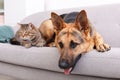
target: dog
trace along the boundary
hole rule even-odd
[[[64,69],[64,73],[69,75],[74,68],[77,62],[80,58],[82,54],[86,53],[94,49],[94,47],[97,51],[102,52],[104,52],[110,50],[110,46],[108,44],[104,43],[104,41],[101,35],[94,29],[92,25],[88,19],[87,14],[85,10],[81,10],[80,12],[73,12],[68,14],[60,15],[60,16],[57,14],[53,12],[51,14],[51,18],[47,20],[44,21],[39,28],[39,29],[44,37],[47,41],[48,42],[48,46],[56,46],[60,53],[60,56],[58,66],[62,69]],[[61,16],[63,17],[60,17]]]

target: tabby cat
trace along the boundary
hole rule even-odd
[[[31,47],[32,46],[42,47],[43,46],[47,43],[46,42],[42,37],[41,33],[39,31],[32,23],[26,24],[22,24],[18,23],[18,24],[20,27],[18,31],[16,32],[15,37],[10,40],[11,45],[12,44],[21,45],[27,48]]]

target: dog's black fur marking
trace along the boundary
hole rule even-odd
[[[67,14],[62,14],[59,16],[63,19]]]
[[[61,18],[67,23],[73,23],[75,20],[79,12],[70,12],[72,13],[64,14],[60,15]]]
[[[75,67],[76,63],[78,62],[82,55],[81,53],[79,56],[78,54],[78,56],[75,60],[74,65],[72,67],[71,73],[72,71]]]

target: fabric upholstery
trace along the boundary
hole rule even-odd
[[[2,46],[1,49],[0,57],[0,61],[6,62],[14,64],[19,65],[30,67],[36,68],[49,70],[52,71],[63,72],[63,70],[62,70],[58,67],[58,63],[59,55],[57,48],[53,48],[45,47],[38,48],[34,47],[27,49],[21,46],[15,46],[8,44],[0,44]],[[73,74],[78,74],[87,75],[96,76],[107,77],[116,78],[120,78],[120,60],[120,48],[113,48],[109,51],[104,53],[98,52],[95,50],[92,51],[81,56],[83,57],[80,59],[72,73]]]
[[[114,4],[112,5],[105,5],[93,7],[85,7],[70,9],[66,9],[54,11],[55,12],[59,14],[67,13],[69,12],[76,11],[80,11],[83,9],[85,9],[87,11],[88,17],[93,24],[96,30],[102,35],[105,40],[106,43],[110,44],[112,48],[111,49],[110,51],[104,53],[98,52],[95,50],[92,51],[81,56],[83,57],[80,59],[72,73],[74,75],[79,76],[83,75],[90,76],[104,77],[109,78],[120,78],[120,35],[119,37],[120,29],[120,16],[119,18],[120,12],[120,4]],[[63,75],[63,71],[58,66],[59,53],[57,49],[58,48],[50,47],[39,47],[41,48],[34,47],[27,49],[21,46],[17,46],[13,45],[0,43],[0,61],[4,63],[8,63],[12,64],[19,65],[19,67],[15,67],[15,71],[9,68],[12,68],[8,66],[9,67],[8,70],[6,65],[6,69],[4,72],[1,68],[0,71],[1,73],[5,73],[10,75],[14,75],[19,69],[20,66],[27,67],[30,69],[28,70],[35,69],[40,71],[35,71],[32,75],[30,74],[24,76],[24,78],[28,78],[28,75],[31,77],[35,77],[35,76],[40,74],[41,77],[43,75],[40,70],[46,71],[46,75],[47,75],[47,71],[51,71],[61,73],[61,71]],[[48,12],[40,12],[29,16],[22,20],[21,23],[27,23],[31,22],[37,26],[38,27],[39,27],[41,22],[46,19],[49,19],[51,11],[46,11]],[[48,80],[49,77],[52,76],[52,80],[56,79],[55,76],[55,75],[50,74],[50,76],[46,77],[45,80]],[[14,32],[16,31],[18,27],[14,27]],[[20,75],[19,76],[23,77],[23,76],[21,75],[23,71],[24,74],[24,70],[23,70]],[[61,76],[65,79],[65,77],[64,75]],[[37,76],[36,78],[38,79],[41,78]],[[71,80],[75,80],[73,77]],[[9,72],[10,70],[11,72],[11,73]],[[8,65],[10,64],[5,64]]]

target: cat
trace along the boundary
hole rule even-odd
[[[42,47],[43,46],[47,43],[46,42],[42,36],[39,30],[31,23],[26,24],[22,24],[18,23],[18,24],[20,27],[16,33],[14,39],[13,37],[10,41],[11,44],[20,45],[25,46],[23,47],[30,48],[32,46]]]

